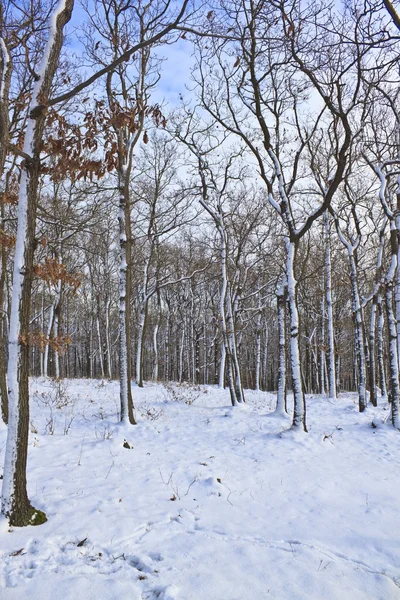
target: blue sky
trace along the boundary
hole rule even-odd
[[[156,89],[153,91],[153,101],[161,104],[164,101],[174,106],[180,104],[180,93],[185,97],[188,93],[185,87],[189,82],[190,70],[194,60],[192,56],[193,46],[188,40],[178,39],[176,43],[157,47],[157,55],[164,59],[161,68],[161,78]],[[78,38],[79,34],[79,30],[84,22],[87,18],[80,2],[76,1],[71,21],[68,27],[68,46],[69,52],[79,56],[82,51],[82,46]],[[86,76],[91,74],[89,68],[85,68]]]

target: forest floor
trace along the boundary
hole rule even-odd
[[[128,429],[117,424],[118,382],[79,380],[58,384],[48,380],[31,380],[31,428],[28,465],[28,489],[33,505],[45,511],[49,522],[38,527],[9,528],[4,518],[0,522],[0,600],[266,600],[400,600],[400,436],[389,424],[373,429],[370,424],[375,415],[388,416],[387,405],[358,414],[355,394],[342,394],[336,402],[320,396],[308,397],[308,435],[287,431],[291,421],[274,415],[275,394],[248,391],[246,407],[230,408],[228,393],[215,387],[145,385],[143,389],[133,388],[139,424]],[[0,464],[4,463],[5,428],[0,429]]]

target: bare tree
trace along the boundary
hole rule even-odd
[[[18,230],[14,262],[13,287],[9,341],[9,362],[7,375],[9,399],[9,421],[2,492],[2,511],[13,525],[39,524],[46,520],[44,513],[32,507],[27,496],[26,483],[26,467],[29,426],[29,394],[28,387],[29,365],[29,328],[30,300],[33,270],[33,256],[35,248],[35,231],[38,185],[39,181],[41,141],[45,124],[45,110],[35,111],[39,103],[46,103],[48,98],[62,48],[64,27],[71,17],[74,0],[61,0],[53,13],[48,42],[34,89],[30,105],[30,112],[24,144],[25,163],[20,182]]]

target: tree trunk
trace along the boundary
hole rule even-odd
[[[261,344],[262,322],[261,297],[259,292],[258,297],[259,312],[257,316],[256,331],[256,350],[255,373],[255,390],[258,391],[260,390],[261,363]]]
[[[107,377],[112,378],[112,351],[110,333],[110,305],[111,301],[108,297],[106,304],[105,325],[106,346],[107,368]]]
[[[9,342],[8,386],[9,396],[9,421],[5,455],[1,508],[11,525],[20,526],[40,524],[47,520],[44,513],[33,508],[27,496],[26,467],[29,430],[29,336],[31,289],[32,285],[38,186],[40,173],[40,154],[45,122],[44,105],[48,97],[61,52],[64,26],[70,20],[73,7],[73,0],[60,0],[52,16],[48,42],[39,71],[39,78],[33,91],[24,143],[24,151],[30,158],[26,159],[21,175],[18,208],[18,223],[13,275],[13,285]]]
[[[5,296],[7,258],[6,249],[3,245],[1,248],[1,258],[0,291],[0,385],[1,407],[1,413],[3,421],[6,425],[8,422],[8,398],[6,374],[7,369],[5,352],[6,348],[6,337],[5,333],[6,329],[6,319],[4,318]],[[1,222],[0,227],[2,227],[4,216],[4,205],[2,202],[0,207],[1,215]]]
[[[287,240],[287,263],[286,270],[288,298],[290,322],[290,359],[292,382],[294,405],[293,418],[292,427],[307,432],[306,421],[306,410],[305,397],[303,389],[300,364],[299,337],[299,322],[296,293],[296,282],[294,274],[294,266],[296,247],[293,241]]]
[[[279,354],[278,381],[277,397],[276,412],[282,414],[287,414],[286,381],[286,313],[287,291],[285,285],[282,285],[276,292],[277,301],[278,319]]]
[[[392,424],[396,429],[400,429],[399,406],[400,395],[399,380],[399,368],[397,350],[398,352],[396,322],[395,313],[393,309],[393,281],[395,274],[397,263],[397,247],[395,254],[393,251],[393,245],[396,243],[393,238],[397,236],[397,231],[391,230],[392,240],[392,262],[386,280],[386,304],[389,344],[389,364],[391,400],[391,406]]]
[[[333,316],[332,293],[331,251],[330,248],[329,221],[328,210],[324,214],[324,227],[325,249],[325,291],[326,299],[327,321],[327,335],[328,339],[327,356],[328,382],[328,391],[330,399],[336,399],[337,394],[336,383],[336,373],[334,341],[334,327]]]
[[[366,361],[365,356],[364,333],[362,311],[358,287],[357,270],[354,252],[349,252],[351,285],[352,291],[352,306],[355,329],[355,344],[358,385],[359,407],[359,412],[363,412],[366,407]]]
[[[386,377],[384,359],[383,333],[384,327],[384,317],[382,305],[382,298],[381,294],[378,294],[378,300],[377,304],[378,310],[377,342],[377,356],[378,362],[379,380],[379,384],[381,392],[381,399],[387,402],[388,398],[386,382]]]
[[[140,308],[139,313],[138,334],[137,351],[136,358],[136,382],[139,387],[143,387],[143,367],[144,341],[146,330],[147,317],[148,307],[148,300],[147,296],[140,299]]]
[[[132,395],[131,390],[131,347],[130,324],[130,300],[131,280],[130,269],[131,259],[129,191],[125,170],[121,168],[119,176],[119,221],[120,243],[120,262],[119,279],[120,301],[119,319],[120,337],[120,393],[121,415],[121,422],[135,424]]]
[[[376,339],[375,335],[376,325],[376,317],[378,312],[379,294],[379,287],[373,297],[370,318],[369,341],[369,352],[370,354],[369,371],[370,400],[373,406],[377,407],[376,367],[375,356]],[[380,243],[378,253],[376,271],[375,284],[379,286],[380,282],[382,269],[382,261],[385,239],[385,228],[384,226],[380,232]],[[378,355],[379,353],[379,340],[378,342]]]
[[[225,379],[226,357],[226,350],[224,342],[221,346],[221,355],[220,359],[219,376],[219,388],[224,390],[225,386]]]
[[[156,383],[158,380],[158,335],[161,317],[161,303],[160,294],[158,290],[157,295],[157,318],[153,333],[153,349],[154,353],[153,362],[153,379]],[[180,351],[179,366],[179,378],[181,378],[182,366],[183,343],[183,339],[182,342]]]
[[[268,386],[267,360],[268,358],[268,325],[265,319],[264,337],[263,350],[262,366],[263,370],[262,375],[262,388],[265,392],[267,390]]]
[[[376,376],[375,353],[375,332],[376,324],[377,302],[377,295],[374,295],[373,301],[371,309],[370,321],[369,338],[369,350],[370,354],[369,367],[369,378],[370,396],[370,400],[371,404],[375,407],[377,406],[377,397]]]

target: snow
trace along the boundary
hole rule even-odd
[[[400,555],[398,511],[400,488],[397,484],[400,462],[400,436],[383,418],[389,414],[386,404],[357,413],[357,394],[340,395],[336,402],[320,396],[308,397],[308,434],[287,431],[291,421],[274,414],[275,394],[246,391],[247,405],[230,407],[229,391],[213,387],[147,385],[133,390],[139,422],[138,426],[118,425],[119,382],[77,380],[58,385],[48,379],[31,380],[31,428],[28,465],[28,492],[33,505],[45,511],[49,520],[44,525],[10,530],[5,519],[0,521],[0,600],[94,599],[109,600],[304,600],[395,600],[400,598]],[[0,431],[0,462],[4,462],[5,430]],[[373,418],[378,427],[371,428]]]

